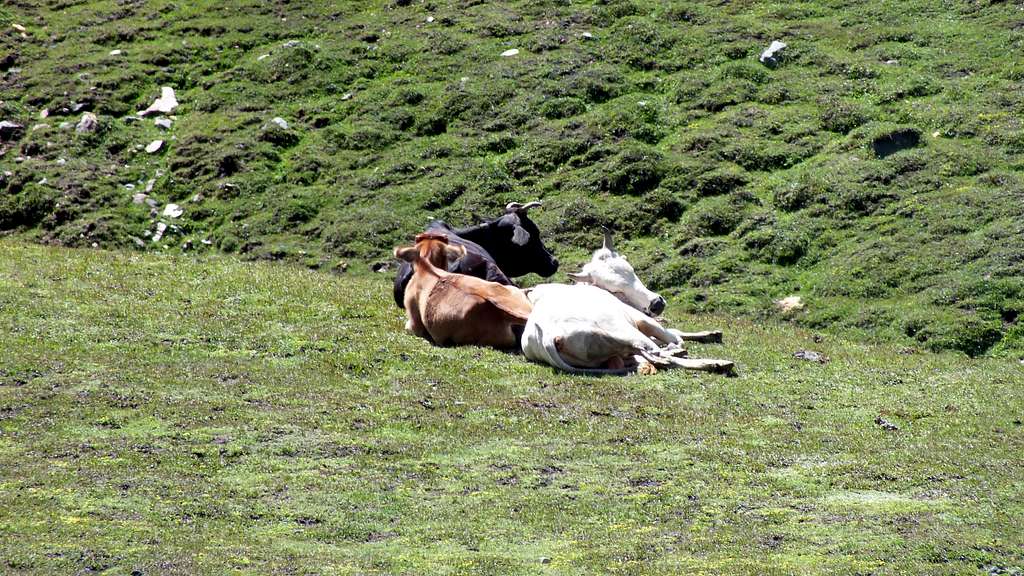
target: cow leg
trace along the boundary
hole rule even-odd
[[[671,331],[661,326],[658,322],[638,311],[629,307],[629,313],[638,330],[647,337],[667,345],[670,344],[679,344],[683,341]]]

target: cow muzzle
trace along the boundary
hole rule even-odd
[[[658,296],[651,301],[648,307],[649,314],[652,316],[655,316],[659,314],[665,309],[666,305],[666,301],[662,296]]]

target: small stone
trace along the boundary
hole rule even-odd
[[[778,41],[772,41],[769,47],[761,53],[759,60],[761,63],[773,68],[777,66],[780,62],[781,52],[788,46],[784,42]]]
[[[23,126],[14,122],[8,121],[0,121],[0,141],[11,141],[20,137],[23,132]]]
[[[140,238],[132,236],[131,238],[133,242],[136,246],[140,248],[144,248],[145,246],[145,242]]]
[[[428,16],[426,19],[426,22],[429,23],[433,23],[435,20],[436,19],[432,16]]]
[[[293,48],[301,46],[301,42],[297,40],[291,40],[283,44],[283,47],[288,48]]]
[[[819,352],[808,350],[800,350],[794,353],[794,358],[824,364],[828,362],[829,358],[825,355]]]
[[[73,103],[71,109],[72,112],[76,113],[84,110],[91,105],[87,102],[80,102],[78,103]]]
[[[283,118],[279,117],[274,117],[270,122],[285,130],[289,129],[289,124]]]
[[[594,39],[594,35],[590,32],[582,32],[580,36],[585,39],[589,40]]]
[[[135,189],[135,185],[132,183],[126,183],[128,184],[124,184],[124,188],[130,191]]]
[[[804,307],[801,297],[793,295],[774,302],[776,306],[782,313],[788,313],[793,311],[802,310]]]
[[[191,197],[190,200],[193,203],[198,203],[204,200],[204,196],[200,193],[197,193]]]
[[[547,557],[540,557],[539,560],[541,564],[550,564],[551,562],[551,558]]]
[[[39,185],[46,185],[48,181],[49,180],[45,177],[43,178],[36,183]]]
[[[885,430],[890,431],[899,431],[899,426],[879,416],[873,421]]]
[[[97,242],[93,242],[92,244],[91,242],[91,247],[94,248],[94,249],[99,247],[99,244]]]
[[[49,110],[47,109],[42,109],[39,114],[39,118],[42,119],[46,119],[49,115]]]
[[[155,179],[151,179],[147,181],[145,188],[145,192],[148,193],[152,192],[153,189],[156,181]]]
[[[340,99],[344,101],[351,99],[353,95],[353,93],[349,92],[344,94],[343,94]]]
[[[515,48],[513,48],[505,51],[501,53],[502,58],[503,57],[510,57],[515,56],[519,54],[519,50]]]
[[[114,49],[116,50],[112,50],[109,52],[109,56],[119,56],[123,54],[122,50],[118,49]]]
[[[163,140],[155,140],[149,144],[145,147],[145,151],[150,154],[155,153],[161,149],[163,145]]]
[[[59,158],[56,160],[56,164],[59,166],[64,166],[67,162],[65,158]]]
[[[19,24],[12,24],[12,28],[20,32],[26,32],[26,28],[23,26]]]
[[[209,246],[213,244],[214,243],[210,240],[208,239],[204,239],[200,242],[204,245]]]
[[[936,131],[932,133],[932,137],[935,138],[939,138],[941,135],[941,131]]]
[[[178,102],[176,99],[174,90],[170,87],[161,87],[161,96],[157,99],[146,109],[138,113],[139,116],[145,116],[154,113],[168,114],[178,107]]]
[[[155,199],[151,198],[146,198],[144,201],[148,207],[155,209],[158,205],[158,203]]]
[[[181,249],[184,250],[189,250],[193,248],[193,245],[191,240],[187,240],[182,244]]]
[[[84,112],[82,115],[78,123],[75,128],[75,131],[79,133],[88,133],[95,132],[98,127],[98,118],[93,112]]]
[[[178,204],[171,203],[166,205],[161,214],[161,215],[166,216],[173,218],[178,218],[183,214],[183,210]]]
[[[40,123],[32,126],[31,130],[34,132],[49,127],[49,124],[44,123]]]
[[[148,195],[144,193],[135,193],[132,197],[133,204],[138,204],[140,205],[144,203],[148,197]]]
[[[895,59],[889,59],[883,62],[886,65],[894,66],[899,64],[899,61]]]
[[[162,238],[167,229],[167,224],[162,222],[158,222],[156,226],[156,230],[152,237],[152,242],[159,242]]]
[[[271,55],[269,54],[263,54],[257,57],[257,61],[261,61],[269,57]]]
[[[172,122],[169,118],[158,118],[153,122],[156,126],[163,129],[168,130],[172,127]]]

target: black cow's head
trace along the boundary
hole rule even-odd
[[[500,267],[505,274],[511,277],[521,276],[533,272],[545,277],[550,276],[557,271],[559,263],[543,244],[537,226],[528,217],[527,212],[530,208],[541,206],[540,201],[523,204],[513,202],[506,205],[506,214],[488,224],[497,241],[490,248],[495,261],[500,263]]]

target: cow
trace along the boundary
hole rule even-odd
[[[685,352],[681,345],[684,340],[721,342],[721,332],[709,332],[688,334],[662,327],[651,315],[664,310],[664,299],[646,288],[625,259],[614,251],[610,232],[605,230],[604,243],[581,273],[568,275],[581,284],[542,284],[526,291],[533,308],[521,338],[521,349],[528,359],[545,363],[566,372],[590,374],[624,374],[643,366],[649,371],[654,365],[671,366],[731,374],[735,367],[730,361],[680,358]]]
[[[395,257],[411,265],[413,272],[404,292],[404,306],[407,316],[406,329],[414,334],[427,339],[438,345],[479,345],[505,349],[516,348],[519,344],[518,335],[526,323],[532,308],[524,293],[518,288],[484,280],[473,276],[447,272],[445,264],[465,257],[467,249],[462,245],[450,244],[447,235],[426,233],[417,236],[415,245],[395,248]]]
[[[527,210],[543,205],[538,201],[523,204],[514,202],[507,204],[504,215],[476,226],[460,229],[453,229],[442,221],[436,220],[429,224],[426,232],[447,237],[449,244],[463,246],[467,254],[447,266],[447,271],[473,276],[504,285],[512,284],[509,278],[521,276],[532,272],[548,278],[557,271],[559,263],[543,244],[537,226],[528,217]],[[402,262],[394,282],[393,294],[396,305],[400,308],[404,307],[406,285],[413,274],[412,267],[406,262]]]

